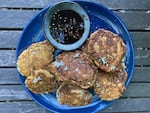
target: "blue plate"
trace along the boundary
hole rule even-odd
[[[107,29],[117,34],[122,38],[126,45],[127,50],[125,55],[126,57],[125,63],[127,68],[126,69],[128,76],[126,83],[126,87],[127,87],[132,78],[134,67],[134,51],[132,41],[129,33],[123,22],[114,13],[103,6],[99,4],[87,1],[74,1],[80,4],[87,12],[89,16],[91,23],[91,25],[90,34],[99,28]],[[107,107],[113,103],[113,101],[109,102],[100,100],[97,95],[93,95],[93,99],[91,103],[85,106],[77,107],[70,107],[65,105],[61,105],[57,102],[55,92],[47,94],[35,94],[31,92],[26,88],[24,83],[25,79],[18,71],[18,75],[20,79],[22,85],[27,92],[33,99],[35,101],[42,106],[48,110],[57,113],[55,112],[68,113],[77,113],[81,112],[84,113],[88,113],[97,112],[102,110]],[[44,40],[45,40],[42,29],[42,23],[43,17],[48,8],[53,4],[50,4],[49,6],[39,12],[29,23],[24,30],[21,36],[18,44],[17,49],[16,57],[18,58],[19,54],[31,44],[34,42],[38,42]]]

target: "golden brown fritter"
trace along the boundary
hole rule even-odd
[[[37,94],[47,93],[48,92],[52,92],[56,87],[56,81],[54,75],[52,74],[47,70],[44,70],[40,69],[38,70],[34,70],[31,75],[32,76],[28,76],[25,81],[25,84],[28,89]]]
[[[91,59],[84,53],[78,50],[71,52],[63,52],[63,53],[58,55],[56,61],[52,63],[49,67],[50,72],[52,72],[56,76],[58,80],[63,81],[71,81],[75,83],[85,89],[92,87],[95,82],[96,78],[96,73],[95,75],[96,69],[96,68],[93,63]]]
[[[53,58],[54,47],[46,40],[41,42],[31,44],[30,46],[19,55],[17,62],[17,67],[19,72],[24,76],[29,76],[31,75],[31,71],[35,69],[42,69],[50,63],[52,62]]]
[[[99,72],[99,75],[98,73],[97,78],[94,86],[94,90],[97,95],[103,100],[110,101],[116,99],[118,99],[121,95],[122,97],[122,94],[125,90],[126,89],[125,86],[125,82],[127,78],[127,74],[125,70],[121,70],[120,68],[120,71],[113,73]]]
[[[125,45],[123,41],[118,35],[111,32],[107,30],[102,29],[98,29],[98,30],[91,34],[84,46],[83,44],[82,50],[87,53],[89,54],[94,61],[97,66],[102,70],[108,72],[114,72],[119,70],[121,66],[121,61],[125,54],[126,49]]]
[[[75,84],[69,83],[62,83],[60,87],[58,89],[56,94],[58,102],[62,104],[65,104],[69,106],[81,106],[86,105],[90,103],[92,99],[92,97],[91,93],[87,90],[85,90]]]

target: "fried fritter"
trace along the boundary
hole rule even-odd
[[[30,46],[19,55],[17,62],[17,67],[19,72],[24,76],[26,76],[26,77],[31,75],[31,71],[35,69],[42,69],[50,63],[52,62],[53,58],[54,47],[46,40],[41,42],[31,44]]]
[[[83,44],[82,50],[88,54],[89,54],[94,61],[97,66],[102,70],[106,72],[114,72],[119,70],[121,66],[120,67],[123,56],[124,57],[126,49],[126,47],[123,41],[118,35],[111,32],[107,30],[102,29],[98,29],[98,30],[91,34],[84,46]]]
[[[121,95],[122,97],[122,94],[125,90],[126,89],[125,86],[125,82],[127,78],[127,74],[125,70],[121,70],[120,68],[120,71],[112,73],[100,72],[99,73],[97,76],[97,78],[94,86],[94,90],[97,95],[103,100],[110,101],[116,99],[118,99]]]
[[[31,75],[32,76],[28,76],[25,81],[25,84],[27,88],[36,94],[40,94],[44,93],[51,92],[56,88],[56,81],[54,75],[52,74],[47,70],[44,70],[40,69],[38,70],[34,70]]]
[[[63,52],[63,53],[58,55],[56,61],[52,63],[49,67],[50,72],[52,72],[56,76],[58,80],[63,81],[71,81],[75,83],[85,89],[92,87],[95,82],[96,78],[96,68],[94,64],[87,54],[84,53],[78,50],[71,52]]]
[[[58,89],[56,94],[58,102],[62,104],[65,104],[69,106],[81,106],[89,104],[92,100],[92,94],[87,90],[83,89],[75,84],[69,83],[62,83]]]

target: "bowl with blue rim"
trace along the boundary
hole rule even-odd
[[[85,42],[89,35],[90,29],[90,21],[88,15],[84,9],[78,4],[74,2],[70,1],[65,1],[54,4],[53,5],[53,6],[48,9],[44,16],[42,27],[43,29],[45,38],[49,40],[50,42],[55,48],[68,51],[70,50],[74,50],[78,48]]]

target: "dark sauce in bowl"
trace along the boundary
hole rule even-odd
[[[74,43],[80,39],[81,38],[84,31],[84,24],[83,20],[79,14],[72,10],[61,10],[59,11],[54,13],[52,16],[51,20],[49,24],[49,29],[52,36],[56,41],[62,44],[70,44]]]

